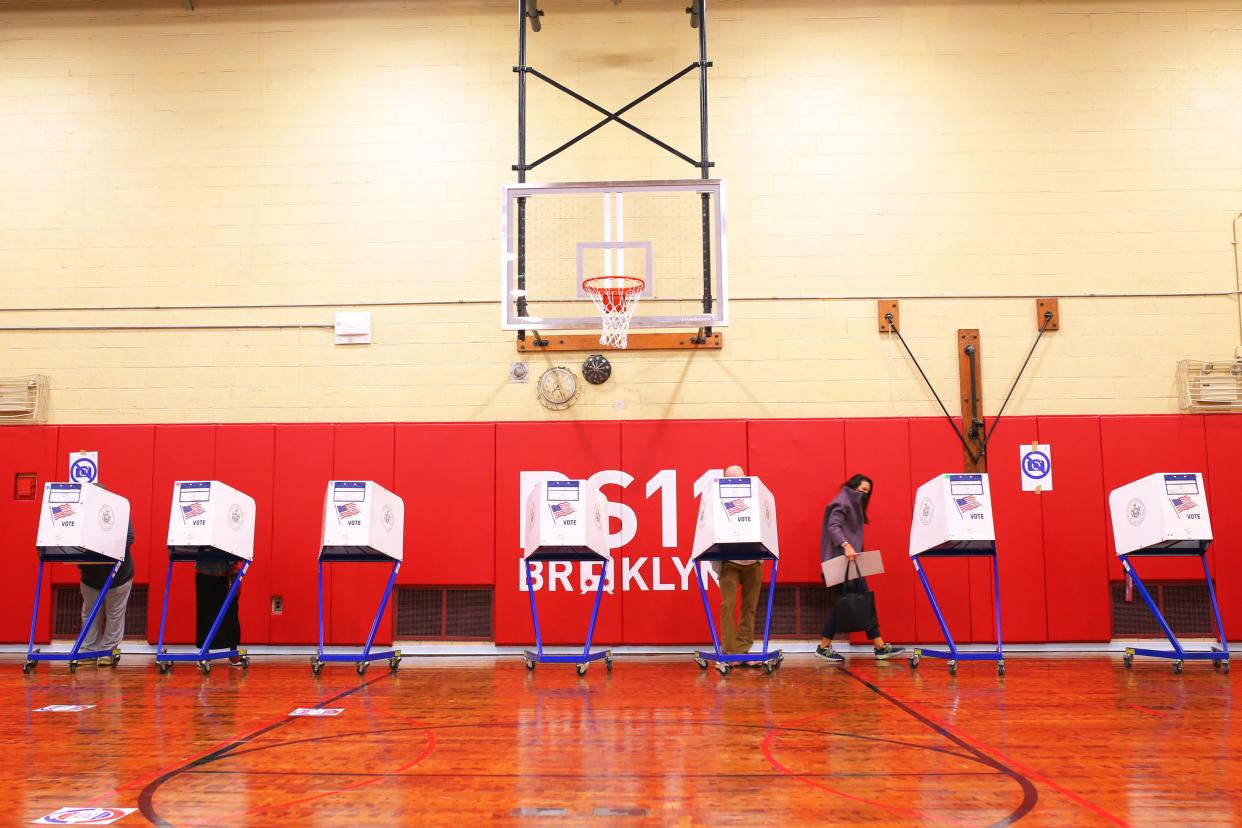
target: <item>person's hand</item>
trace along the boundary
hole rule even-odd
[[[843,550],[846,557],[851,561],[855,559],[857,555],[857,553],[854,549],[851,544],[847,542],[848,543],[843,544]]]

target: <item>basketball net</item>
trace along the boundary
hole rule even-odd
[[[644,279],[628,276],[605,276],[583,280],[583,289],[590,295],[601,315],[601,345],[623,349],[627,347],[628,328],[645,285]]]

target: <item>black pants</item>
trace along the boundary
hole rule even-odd
[[[838,598],[846,592],[844,583],[829,588],[829,609],[821,637],[830,641],[837,635],[835,605]],[[876,625],[866,631],[866,635],[870,640],[881,636],[877,620]],[[863,585],[869,590],[863,578]]]
[[[196,646],[201,648],[209,633],[217,615],[225,601],[233,579],[226,576],[209,575],[196,572]],[[212,649],[234,649],[240,645],[240,625],[238,611],[240,590],[236,599],[229,607],[212,642]]]

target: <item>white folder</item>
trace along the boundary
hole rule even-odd
[[[882,574],[884,569],[880,550],[870,550],[858,554],[856,558],[857,568],[851,567],[851,577],[856,573],[864,576]],[[842,555],[823,562],[821,566],[826,586],[830,587],[843,583],[846,579],[846,571],[849,560],[845,555]]]

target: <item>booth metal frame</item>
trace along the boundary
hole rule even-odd
[[[66,661],[71,673],[76,672],[80,661],[105,657],[111,658],[111,667],[115,668],[120,660],[121,652],[119,648],[113,649],[82,652],[80,648],[85,638],[98,616],[123,560],[114,560],[101,554],[82,549],[80,553],[57,553],[53,555],[39,551],[35,598],[32,613],[29,642],[23,672],[28,673],[36,667],[38,661]],[[44,565],[48,563],[68,563],[106,565],[109,561],[113,564],[105,583],[91,609],[71,649],[67,652],[45,652],[35,646],[36,629],[41,599],[41,590]]]
[[[762,650],[756,653],[728,654],[722,652],[718,633],[713,618],[702,574],[701,564],[705,562],[736,560],[745,560],[747,555],[753,555],[756,551],[751,544],[741,544],[747,547],[745,551],[740,551],[736,548],[713,552],[706,552],[695,560],[695,574],[714,647],[713,651],[696,650],[693,658],[701,670],[705,670],[709,662],[715,663],[718,671],[723,675],[727,675],[736,663],[761,661],[765,673],[771,675],[783,662],[783,650],[769,650],[771,617],[779,567],[779,558],[764,549],[762,555],[751,558],[761,565],[766,559],[774,562],[769,587]]]
[[[950,675],[955,675],[959,661],[996,661],[998,675],[1004,676],[1006,671],[1003,647],[999,582],[999,567],[995,541],[965,541],[951,543],[912,556],[913,565],[921,581],[946,642],[947,650],[927,648],[915,648],[909,659],[910,668],[917,669],[922,657],[947,659],[947,664]],[[937,557],[986,557],[991,559],[992,564],[995,622],[997,642],[995,652],[964,652],[959,650],[949,630],[947,622],[935,598],[932,587],[919,560],[924,556]]]
[[[613,668],[613,654],[611,649],[592,651],[591,645],[611,559],[592,551],[576,552],[562,551],[545,554],[536,553],[524,559],[523,565],[536,641],[536,651],[524,650],[523,660],[527,670],[532,672],[538,663],[574,663],[578,676],[584,676],[591,662],[603,660],[609,674]],[[587,631],[586,640],[581,654],[550,654],[544,652],[530,567],[531,562],[567,562],[572,561],[603,562]]]
[[[356,551],[328,553],[326,557],[322,550],[318,562],[318,650],[316,655],[311,657],[311,668],[314,675],[319,676],[325,663],[355,663],[358,675],[363,675],[372,661],[388,659],[390,671],[398,671],[402,657],[401,651],[394,649],[371,651],[382,618],[388,604],[402,561],[379,553]],[[325,653],[323,586],[324,563],[334,563],[339,562],[392,563],[392,569],[386,585],[375,617],[362,650],[357,653]]]
[[[212,651],[211,646],[226,614],[237,598],[242,580],[251,565],[250,561],[210,547],[178,547],[179,552],[170,547],[159,635],[155,660],[159,673],[164,674],[171,671],[175,662],[196,662],[201,673],[210,674],[212,660],[238,657],[243,668],[248,668],[249,658],[244,648],[234,648]],[[242,566],[235,578],[200,649],[191,652],[181,653],[171,653],[166,650],[164,642],[173,565],[180,561],[242,561]]]
[[[1127,647],[1123,655],[1123,665],[1130,670],[1135,655],[1173,659],[1173,671],[1180,674],[1186,660],[1202,660],[1211,661],[1214,669],[1229,673],[1230,667],[1230,655],[1206,553],[1212,541],[1207,540],[1180,541],[1123,554],[1118,556],[1126,573],[1132,580],[1173,649],[1167,650]],[[1199,557],[1203,568],[1208,592],[1219,639],[1220,648],[1213,646],[1210,651],[1189,651],[1184,649],[1146,588],[1130,560],[1131,556],[1144,557]]]

